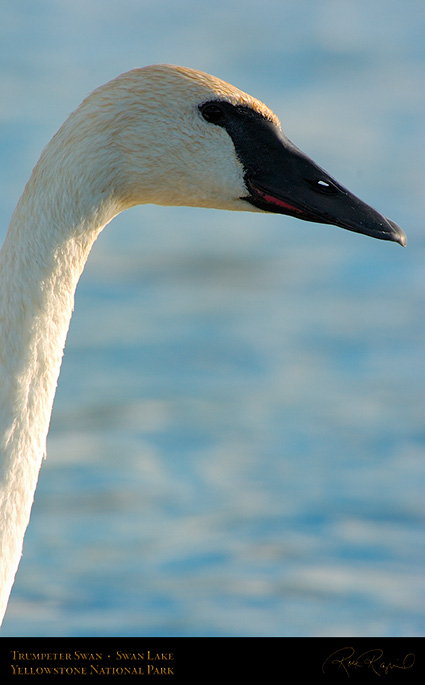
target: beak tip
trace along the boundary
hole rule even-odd
[[[403,230],[394,222],[388,219],[386,219],[391,228],[391,232],[392,240],[399,243],[402,247],[406,247],[407,243],[407,237]]]

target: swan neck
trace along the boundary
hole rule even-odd
[[[1,548],[0,569],[0,623],[5,610],[22,551],[23,538],[28,524],[39,472],[46,447],[46,441],[66,337],[73,310],[76,287],[93,244],[103,227],[118,211],[116,203],[100,189],[87,191],[87,176],[71,177],[69,173],[59,174],[56,161],[47,148],[30,179],[14,213],[0,256],[0,541]]]

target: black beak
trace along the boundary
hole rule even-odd
[[[235,150],[244,170],[244,179],[248,194],[241,198],[264,211],[291,215],[304,220],[335,225],[353,231],[384,240],[395,241],[405,247],[407,240],[401,228],[355,196],[337,182],[286,138],[276,123],[259,112],[245,105],[234,105],[224,100],[212,100],[199,105],[200,112],[206,121],[226,130],[233,142]]]
[[[250,194],[242,199],[265,211],[286,214],[308,221],[335,225],[354,232],[360,233],[380,239],[394,241],[405,247],[407,240],[405,234],[399,226],[362,201],[341,185],[275,129],[267,129],[267,154],[263,156],[259,164],[250,164],[245,173],[245,182]]]

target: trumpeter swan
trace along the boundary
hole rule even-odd
[[[0,256],[0,421],[1,477],[0,524],[1,528],[0,617],[4,614],[21,555],[46,439],[63,350],[74,304],[74,292],[93,243],[106,224],[121,211],[139,203],[192,206],[283,213],[310,221],[333,224],[347,229],[405,245],[403,230],[352,195],[292,144],[282,132],[278,119],[265,105],[227,83],[202,72],[176,66],[158,65],[127,72],[92,92],[69,117],[44,150],[16,207]]]

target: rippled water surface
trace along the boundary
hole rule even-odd
[[[280,115],[286,134],[351,190],[401,224],[409,237],[407,249],[343,231],[278,216],[180,208],[138,207],[115,219],[97,242],[80,283],[54,409],[49,439],[23,555],[2,635],[296,636],[425,634],[425,324],[424,144],[425,140],[425,7],[415,0],[337,1],[255,0],[179,1],[24,0],[0,5],[1,156],[0,215],[3,236],[13,208],[43,145],[88,91],[126,69],[156,62],[178,63],[212,72],[267,102]]]

